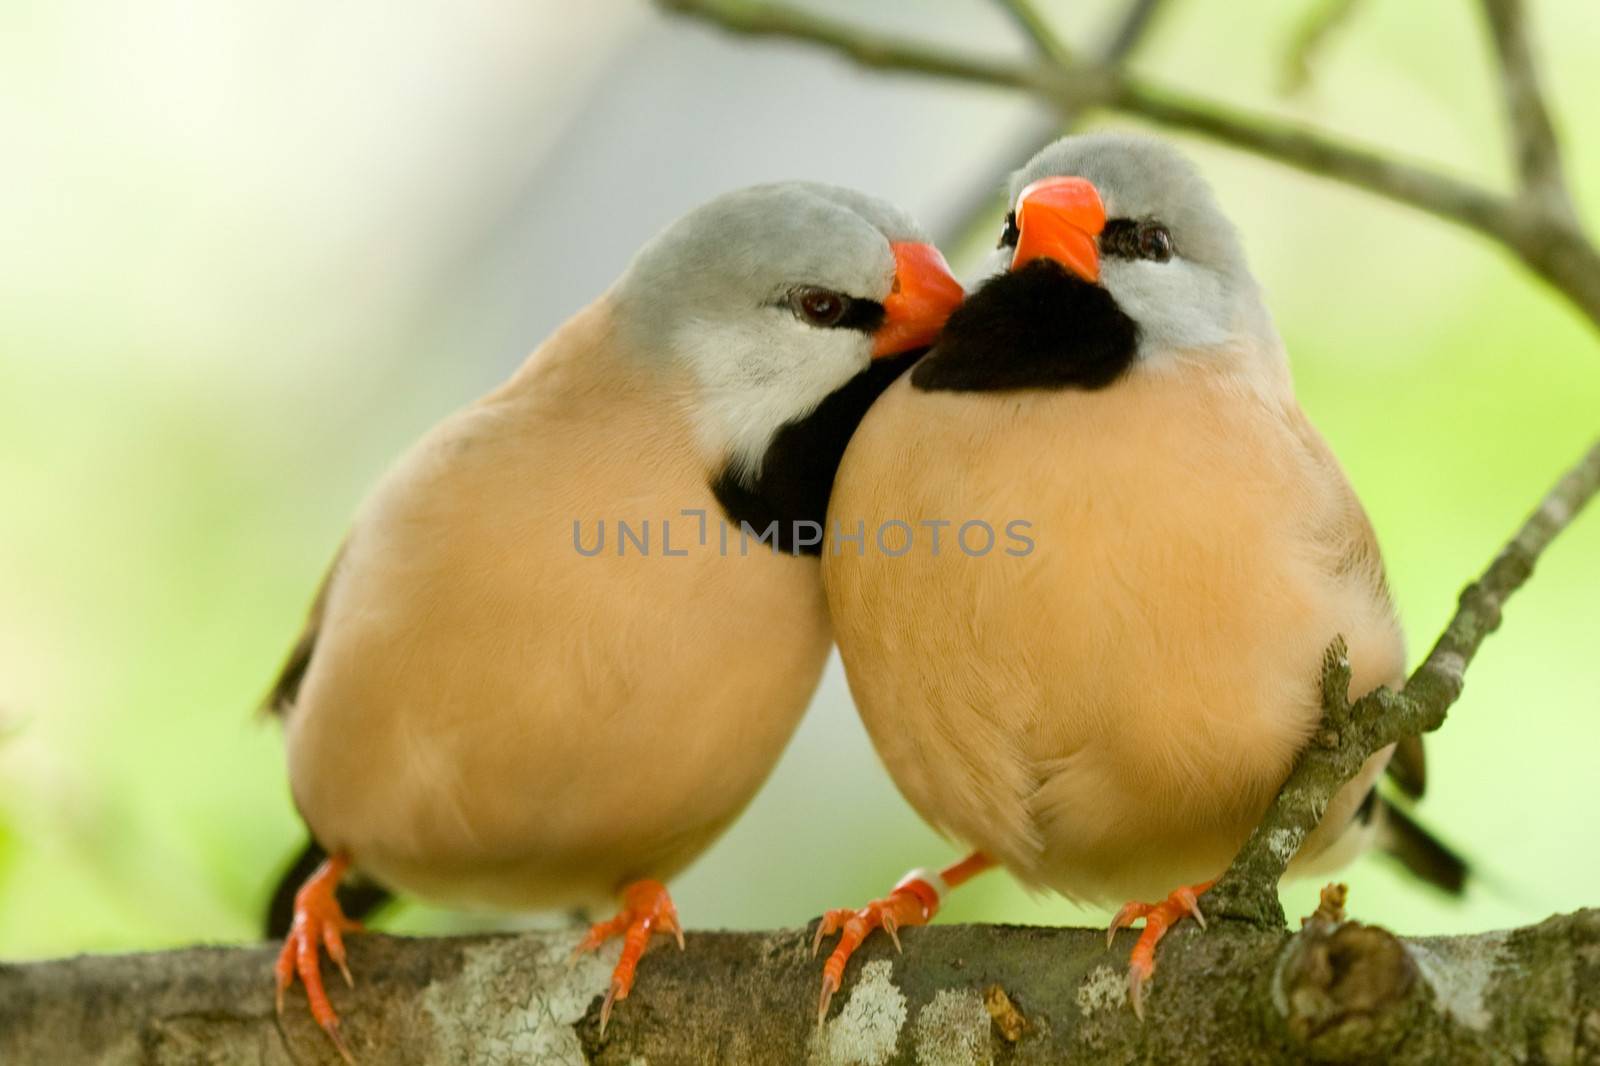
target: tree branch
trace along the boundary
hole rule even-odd
[[[1479,186],[1385,156],[1373,150],[1346,144],[1297,124],[1230,107],[1128,77],[1113,79],[1103,101],[1113,108],[1170,127],[1196,133],[1317,176],[1331,178],[1455,222],[1509,243],[1520,239],[1518,220],[1512,202]]]
[[[1206,896],[1207,914],[1280,925],[1284,919],[1275,889],[1288,864],[1318,822],[1329,801],[1374,752],[1401,739],[1438,729],[1462,691],[1465,670],[1488,635],[1499,627],[1504,602],[1528,579],[1539,556],[1600,490],[1600,446],[1600,441],[1566,473],[1478,580],[1462,591],[1458,608],[1442,635],[1399,693],[1381,688],[1353,702],[1348,700],[1350,668],[1342,639],[1329,649],[1323,668],[1323,727],[1222,879]]]
[[[706,20],[732,32],[755,37],[779,37],[811,42],[838,51],[864,67],[883,70],[921,73],[1005,88],[1036,90],[1048,81],[1048,65],[1026,65],[965,55],[932,46],[871,32],[788,5],[747,0],[658,0],[660,6],[669,11]]]
[[[1350,20],[1361,0],[1323,0],[1304,16],[1296,29],[1285,61],[1282,81],[1284,92],[1296,92],[1306,87],[1311,81],[1313,59],[1334,32]]]
[[[1483,0],[1482,6],[1491,35],[1501,75],[1499,81],[1512,143],[1512,152],[1521,187],[1542,210],[1563,221],[1575,224],[1576,214],[1564,177],[1559,144],[1543,93],[1528,34],[1528,21],[1522,0]]]
[[[1333,1058],[1394,1063],[1549,1061],[1555,1047],[1577,1062],[1597,1053],[1595,1027],[1573,1024],[1600,1011],[1600,912],[1586,911],[1513,932],[1402,941],[1376,927],[1316,920],[1298,934],[1244,927],[1178,928],[1164,941],[1155,995],[1142,1025],[1125,1003],[1124,970],[1134,934],[1124,933],[1109,953],[1098,930],[943,925],[902,931],[903,957],[881,936],[861,948],[828,1022],[817,1028],[813,1008],[819,974],[804,931],[689,934],[687,953],[658,944],[644,962],[639,983],[600,1037],[597,1020],[617,948],[567,967],[575,933],[418,940],[362,935],[347,942],[357,987],[331,986],[333,1002],[359,1062],[377,1064],[623,1064],[915,1063],[1117,1061],[1295,1062]],[[340,1059],[297,995],[281,1020],[274,1015],[271,948],[200,948],[162,954],[84,958],[0,967],[0,1062],[171,1066],[204,1063],[339,1064]]]
[[[875,33],[785,4],[737,0],[660,0],[664,8],[710,21],[732,32],[804,40],[836,50],[863,65],[879,69],[937,75],[991,86],[1029,91],[1065,115],[1090,107],[1108,107],[1170,127],[1188,130],[1321,176],[1333,178],[1440,216],[1510,242],[1520,229],[1511,201],[1478,186],[1340,142],[1299,125],[1221,105],[1121,73],[1115,66],[1081,64],[1066,68],[1045,64],[1019,64],[973,56]]]
[[[1166,0],[1132,0],[1099,54],[1103,64],[1118,64],[1130,56],[1135,48],[1147,33]]]
[[[1072,62],[1072,51],[1030,0],[998,0],[1001,7],[1022,30],[1040,55],[1053,64],[1065,66]]]
[[[760,0],[658,0],[664,8],[702,19],[737,33],[794,39],[827,47],[875,69],[936,75],[971,83],[1027,92],[1065,116],[1093,107],[1104,107],[1209,138],[1307,172],[1348,184],[1478,231],[1509,248],[1531,269],[1575,304],[1596,328],[1600,328],[1600,253],[1570,218],[1543,210],[1527,199],[1505,197],[1482,186],[1359,147],[1293,122],[1230,107],[1126,74],[1116,65],[1077,64],[1066,68],[1045,61],[1021,64],[969,55],[938,46],[908,41],[816,15],[791,5]]]

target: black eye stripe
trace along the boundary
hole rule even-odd
[[[1157,262],[1166,262],[1176,253],[1169,231],[1164,224],[1154,219],[1113,218],[1107,221],[1099,237],[1100,251],[1103,256],[1133,260],[1140,259]]]
[[[1015,247],[1020,237],[1020,230],[1016,220],[1016,211],[1010,211],[1005,217],[1002,232],[996,247]]]
[[[834,328],[843,328],[856,330],[866,333],[875,333],[882,325],[886,316],[886,312],[883,304],[872,300],[853,298],[844,315],[835,323]]]
[[[1131,219],[1118,218],[1108,220],[1098,239],[1102,255],[1130,259],[1138,257],[1137,244],[1138,222]]]

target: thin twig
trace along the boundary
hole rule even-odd
[[[1310,173],[1358,187],[1483,233],[1513,251],[1523,263],[1575,305],[1595,327],[1600,328],[1600,252],[1573,220],[1520,197],[1503,196],[1482,186],[1349,144],[1299,124],[1234,108],[1126,74],[1118,65],[1076,65],[1067,69],[1047,63],[1019,64],[959,53],[939,46],[898,39],[818,16],[791,5],[760,0],[658,0],[664,8],[700,18],[735,32],[800,40],[831,48],[871,68],[928,74],[1029,93],[1064,116],[1100,106],[1204,136]]]
[[[1505,107],[1515,163],[1521,187],[1541,209],[1564,221],[1572,221],[1576,214],[1564,176],[1559,144],[1544,95],[1528,32],[1528,20],[1522,0],[1483,0],[1483,8],[1501,73],[1499,82]]]
[[[1381,688],[1352,702],[1347,699],[1351,672],[1342,639],[1330,648],[1323,667],[1323,727],[1222,879],[1207,895],[1207,914],[1263,922],[1283,922],[1275,888],[1287,865],[1319,821],[1328,802],[1343,784],[1353,778],[1371,755],[1398,740],[1438,729],[1462,691],[1465,670],[1488,635],[1499,627],[1504,602],[1528,579],[1539,556],[1600,490],[1600,445],[1598,441],[1550,492],[1477,581],[1463,591],[1457,611],[1431,651],[1399,692]]]
[[[1311,81],[1313,59],[1335,32],[1348,21],[1362,0],[1322,0],[1319,4],[1310,10],[1297,27],[1285,60],[1282,84],[1284,92],[1291,93],[1304,89]]]
[[[1133,50],[1150,29],[1165,0],[1133,0],[1106,41],[1099,54],[1104,64],[1116,64],[1130,56]]]
[[[1047,64],[1021,64],[965,54],[935,45],[906,41],[819,16],[792,5],[751,0],[660,0],[665,8],[710,21],[733,32],[806,41],[831,48],[871,68],[938,75],[979,84],[1028,91],[1066,115],[1091,107],[1106,107],[1200,134],[1313,173],[1350,184],[1482,231],[1508,244],[1524,239],[1524,226],[1513,202],[1484,188],[1335,139],[1290,122],[1222,105],[1122,73],[1114,66],[1080,64],[1066,69]]]
[[[1528,579],[1539,556],[1600,489],[1600,442],[1564,476],[1478,581],[1463,591],[1456,614],[1423,663],[1414,672],[1401,693],[1416,704],[1416,715],[1405,732],[1429,732],[1442,726],[1448,708],[1460,694],[1464,671],[1485,638],[1499,626],[1504,601]]]
[[[1000,5],[1016,24],[1020,27],[1041,56],[1052,63],[1066,67],[1072,63],[1072,51],[1030,0],[998,0]]]
[[[1523,239],[1514,203],[1482,187],[1385,156],[1373,150],[1337,141],[1301,125],[1222,105],[1130,77],[1113,79],[1103,101],[1108,106],[1167,126],[1197,133],[1315,175],[1341,181],[1472,228],[1508,243]]]
[[[959,54],[944,49],[867,31],[855,26],[818,16],[797,7],[755,0],[657,0],[663,9],[709,21],[729,31],[751,36],[789,38],[828,46],[867,68],[923,73],[988,85],[1033,91],[1039,88],[1048,68],[1042,65],[1024,66],[1008,61]]]

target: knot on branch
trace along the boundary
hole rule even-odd
[[[1412,1026],[1418,1009],[1428,1000],[1428,987],[1403,944],[1387,930],[1354,922],[1337,923],[1313,919],[1290,941],[1277,974],[1273,997],[1291,1041],[1312,1061],[1335,1062],[1369,1059],[1391,1049]]]
[[[1337,732],[1349,720],[1351,709],[1349,690],[1352,678],[1352,670],[1346,638],[1341,634],[1335,636],[1324,652],[1321,670],[1321,693],[1324,716],[1323,729]],[[1336,736],[1330,746],[1338,746]]]

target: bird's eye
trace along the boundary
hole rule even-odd
[[[1173,243],[1170,233],[1165,226],[1155,222],[1145,222],[1139,227],[1137,238],[1138,254],[1140,258],[1157,262],[1165,262],[1171,259],[1174,251]]]
[[[790,302],[797,317],[811,325],[825,328],[838,325],[845,316],[852,302],[849,297],[837,292],[817,287],[806,287],[795,290],[791,295]]]
[[[1006,215],[1002,232],[996,247],[1015,247],[1020,237],[1020,231],[1016,219],[1016,214],[1013,210]]]
[[[1175,246],[1169,230],[1162,223],[1147,219],[1114,218],[1107,221],[1099,237],[1101,255],[1124,259],[1141,259],[1157,262],[1168,262],[1175,253]]]

